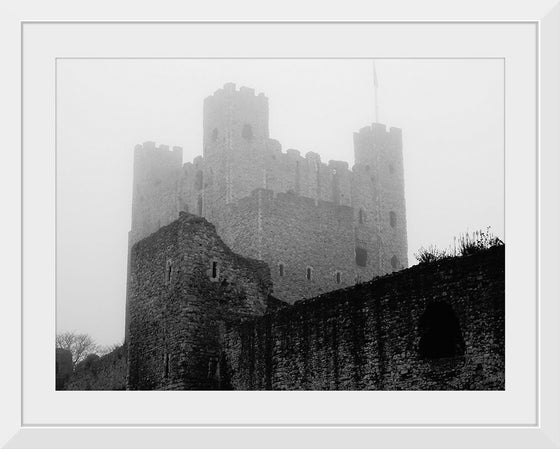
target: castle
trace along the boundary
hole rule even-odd
[[[108,355],[81,363],[68,379],[64,371],[56,372],[61,389],[196,390],[501,390],[505,389],[505,286],[504,247],[495,247],[467,256],[408,267],[401,131],[376,124],[354,133],[355,164],[351,171],[345,162],[322,163],[318,154],[288,150],[285,154],[268,133],[268,101],[264,95],[228,84],[204,101],[203,156],[183,165],[181,148],[158,147],[149,142],[135,147],[132,221],[129,242],[125,344]]]
[[[304,156],[292,148],[283,153],[279,143],[269,137],[269,120],[268,99],[262,94],[255,95],[254,89],[242,87],[238,90],[231,82],[204,100],[203,119],[203,156],[183,165],[181,148],[147,143],[135,147],[132,216],[129,247],[177,218],[181,210],[204,217],[215,226],[219,235],[233,251],[243,256],[264,261],[270,267],[274,297],[291,303],[407,267],[406,215],[401,130],[377,124],[363,128],[354,134],[355,166],[350,170],[347,162],[337,161],[322,162],[318,154],[309,152]]]

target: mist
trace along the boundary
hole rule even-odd
[[[284,151],[291,148],[320,153],[322,161],[341,160],[354,164],[353,133],[375,121],[373,74],[373,61],[362,59],[235,59],[61,59],[57,66],[57,332],[72,330],[89,334],[100,344],[120,343],[124,337],[124,321],[128,239],[131,217],[133,154],[134,145],[147,141],[183,147],[184,163],[202,154],[202,100],[230,81],[263,92],[269,99],[270,137],[281,142]],[[409,264],[417,263],[413,255],[421,246],[449,247],[460,233],[491,227],[493,233],[504,240],[504,106],[503,61],[496,59],[377,59],[379,122],[402,129],[409,258]]]

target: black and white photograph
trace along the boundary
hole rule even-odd
[[[72,448],[403,449],[560,449],[560,132],[560,0],[443,2],[433,1],[260,2],[255,0],[191,2],[98,1],[94,4],[8,0],[0,15],[3,56],[0,118],[5,136],[2,163],[2,289],[0,337],[4,365],[0,385],[0,448]]]
[[[56,64],[56,336],[56,390],[505,390],[505,221],[504,61],[500,58],[60,58]]]

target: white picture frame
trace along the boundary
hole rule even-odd
[[[447,9],[441,4],[374,4],[325,8],[299,5],[285,12],[261,11],[252,2],[239,9],[225,3],[169,12],[173,19],[161,17],[156,5],[138,16],[131,1],[91,16],[84,9],[76,16],[55,4],[43,13],[32,4],[16,5],[3,17],[2,38],[9,48],[2,88],[9,105],[2,111],[9,130],[9,166],[14,168],[3,192],[17,192],[21,173],[14,167],[22,165],[22,197],[13,194],[14,217],[20,216],[18,210],[22,199],[22,283],[16,271],[2,307],[4,322],[1,330],[5,360],[10,360],[2,377],[1,441],[8,448],[47,447],[299,447],[427,447],[560,448],[560,305],[559,265],[560,191],[560,135],[560,4],[556,1],[539,1],[522,6],[501,2],[483,3]],[[451,42],[456,39],[458,53],[468,54],[470,42],[461,37],[450,36],[459,28],[475,24],[483,35],[485,27],[513,24],[527,25],[531,31],[505,37],[493,30],[496,47],[488,40],[485,50],[495,57],[514,58],[531,39],[535,72],[526,87],[535,95],[531,111],[509,111],[508,99],[521,98],[523,93],[506,95],[506,118],[511,124],[529,117],[528,134],[519,134],[521,141],[535,134],[536,199],[517,200],[517,204],[534,204],[534,214],[510,208],[510,229],[521,234],[524,224],[513,224],[514,218],[525,215],[527,228],[535,240],[508,247],[511,254],[525,261],[527,281],[516,271],[516,294],[536,284],[537,290],[535,309],[536,327],[535,358],[517,363],[531,363],[536,403],[531,396],[502,403],[503,409],[481,406],[478,414],[502,413],[491,423],[435,422],[429,407],[451,405],[458,397],[424,399],[426,422],[418,410],[406,422],[336,421],[337,412],[359,417],[364,409],[363,393],[324,393],[336,396],[296,396],[289,393],[271,393],[284,396],[279,400],[267,393],[245,393],[242,399],[200,392],[188,397],[178,392],[132,397],[129,411],[114,406],[113,392],[50,392],[54,376],[54,353],[40,343],[54,328],[53,303],[55,280],[51,268],[54,251],[54,192],[43,184],[55,179],[53,157],[37,150],[55,148],[55,133],[50,119],[54,116],[53,86],[54,70],[46,77],[45,68],[55,68],[56,58],[72,55],[107,56],[108,50],[98,41],[95,26],[104,23],[109,34],[109,27],[158,24],[163,33],[182,24],[212,24],[226,26],[258,24],[265,32],[279,25],[343,24],[349,29],[370,24],[427,25],[447,26]],[[305,401],[317,401],[317,409],[337,409],[310,422],[300,418],[287,423],[281,410],[294,401],[305,410]],[[132,56],[151,54],[176,55],[176,49],[158,47],[156,40],[141,41],[141,35],[135,35],[128,48],[137,50]],[[169,409],[159,409],[161,422],[152,422],[140,412],[124,423],[113,416],[145,408],[155,411],[169,403]],[[110,417],[103,423],[80,415],[80,410],[69,408],[80,403]],[[278,401],[278,421],[251,421],[251,416],[270,414],[265,405]],[[381,399],[397,405],[386,413],[397,415],[408,399],[397,393],[385,392],[396,396]],[[14,257],[9,258],[5,274],[18,268],[19,241],[13,237]],[[515,159],[524,149],[506,138],[506,158]],[[508,55],[499,53],[501,39],[505,48],[514,39],[520,39],[518,49]],[[461,397],[472,407],[492,401],[492,397]],[[197,413],[186,416],[181,405],[197,401]],[[49,31],[62,24],[66,29],[62,36],[47,37]],[[45,46],[34,55],[27,53],[38,40]],[[514,410],[517,404],[534,404],[534,410]],[[15,220],[7,231],[19,235],[19,223]],[[115,42],[112,52],[123,55],[119,42]],[[342,36],[338,53],[348,51]],[[283,53],[282,43],[269,51]],[[129,34],[118,31],[124,42],[130,39]],[[352,49],[353,55],[364,51],[358,46]],[[516,343],[514,332],[506,344]],[[40,302],[41,291],[50,299]],[[42,237],[50,235],[53,239],[42,243]],[[421,46],[420,38],[408,45]],[[45,200],[33,195],[41,190]],[[216,47],[216,54],[228,53]]]

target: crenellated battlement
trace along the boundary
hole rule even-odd
[[[387,130],[387,126],[385,124],[377,123],[372,123],[372,125],[361,128],[359,131],[354,133],[354,140],[361,141],[386,142],[390,142],[394,144],[400,144],[402,141],[402,132],[401,128],[391,127]]]
[[[352,285],[362,279],[393,271],[407,265],[406,220],[401,130],[376,122],[354,133],[355,164],[351,166],[347,161],[333,160],[323,161],[319,152],[289,148],[284,150],[280,142],[268,136],[268,98],[262,93],[256,94],[253,88],[228,83],[203,100],[203,154],[188,162],[182,163],[182,149],[148,141],[135,147],[135,168],[131,244],[176,219],[182,211],[203,217],[215,225],[218,233],[234,250],[245,256],[265,261],[271,268],[277,297],[290,302],[344,285]],[[278,271],[278,264],[283,266],[281,276]]]
[[[174,155],[180,155],[182,161],[182,154],[183,148],[179,146],[173,146],[171,150],[169,145],[163,144],[156,146],[156,143],[152,141],[147,141],[140,144],[135,145],[135,151],[139,153],[150,154],[159,154],[164,156],[169,154]]]
[[[230,95],[234,94],[238,94],[250,97],[267,98],[263,93],[255,94],[255,89],[244,86],[241,86],[238,90],[235,83],[231,82],[229,83],[225,83],[222,88],[216,90],[212,96],[206,98],[210,98],[213,96]]]

